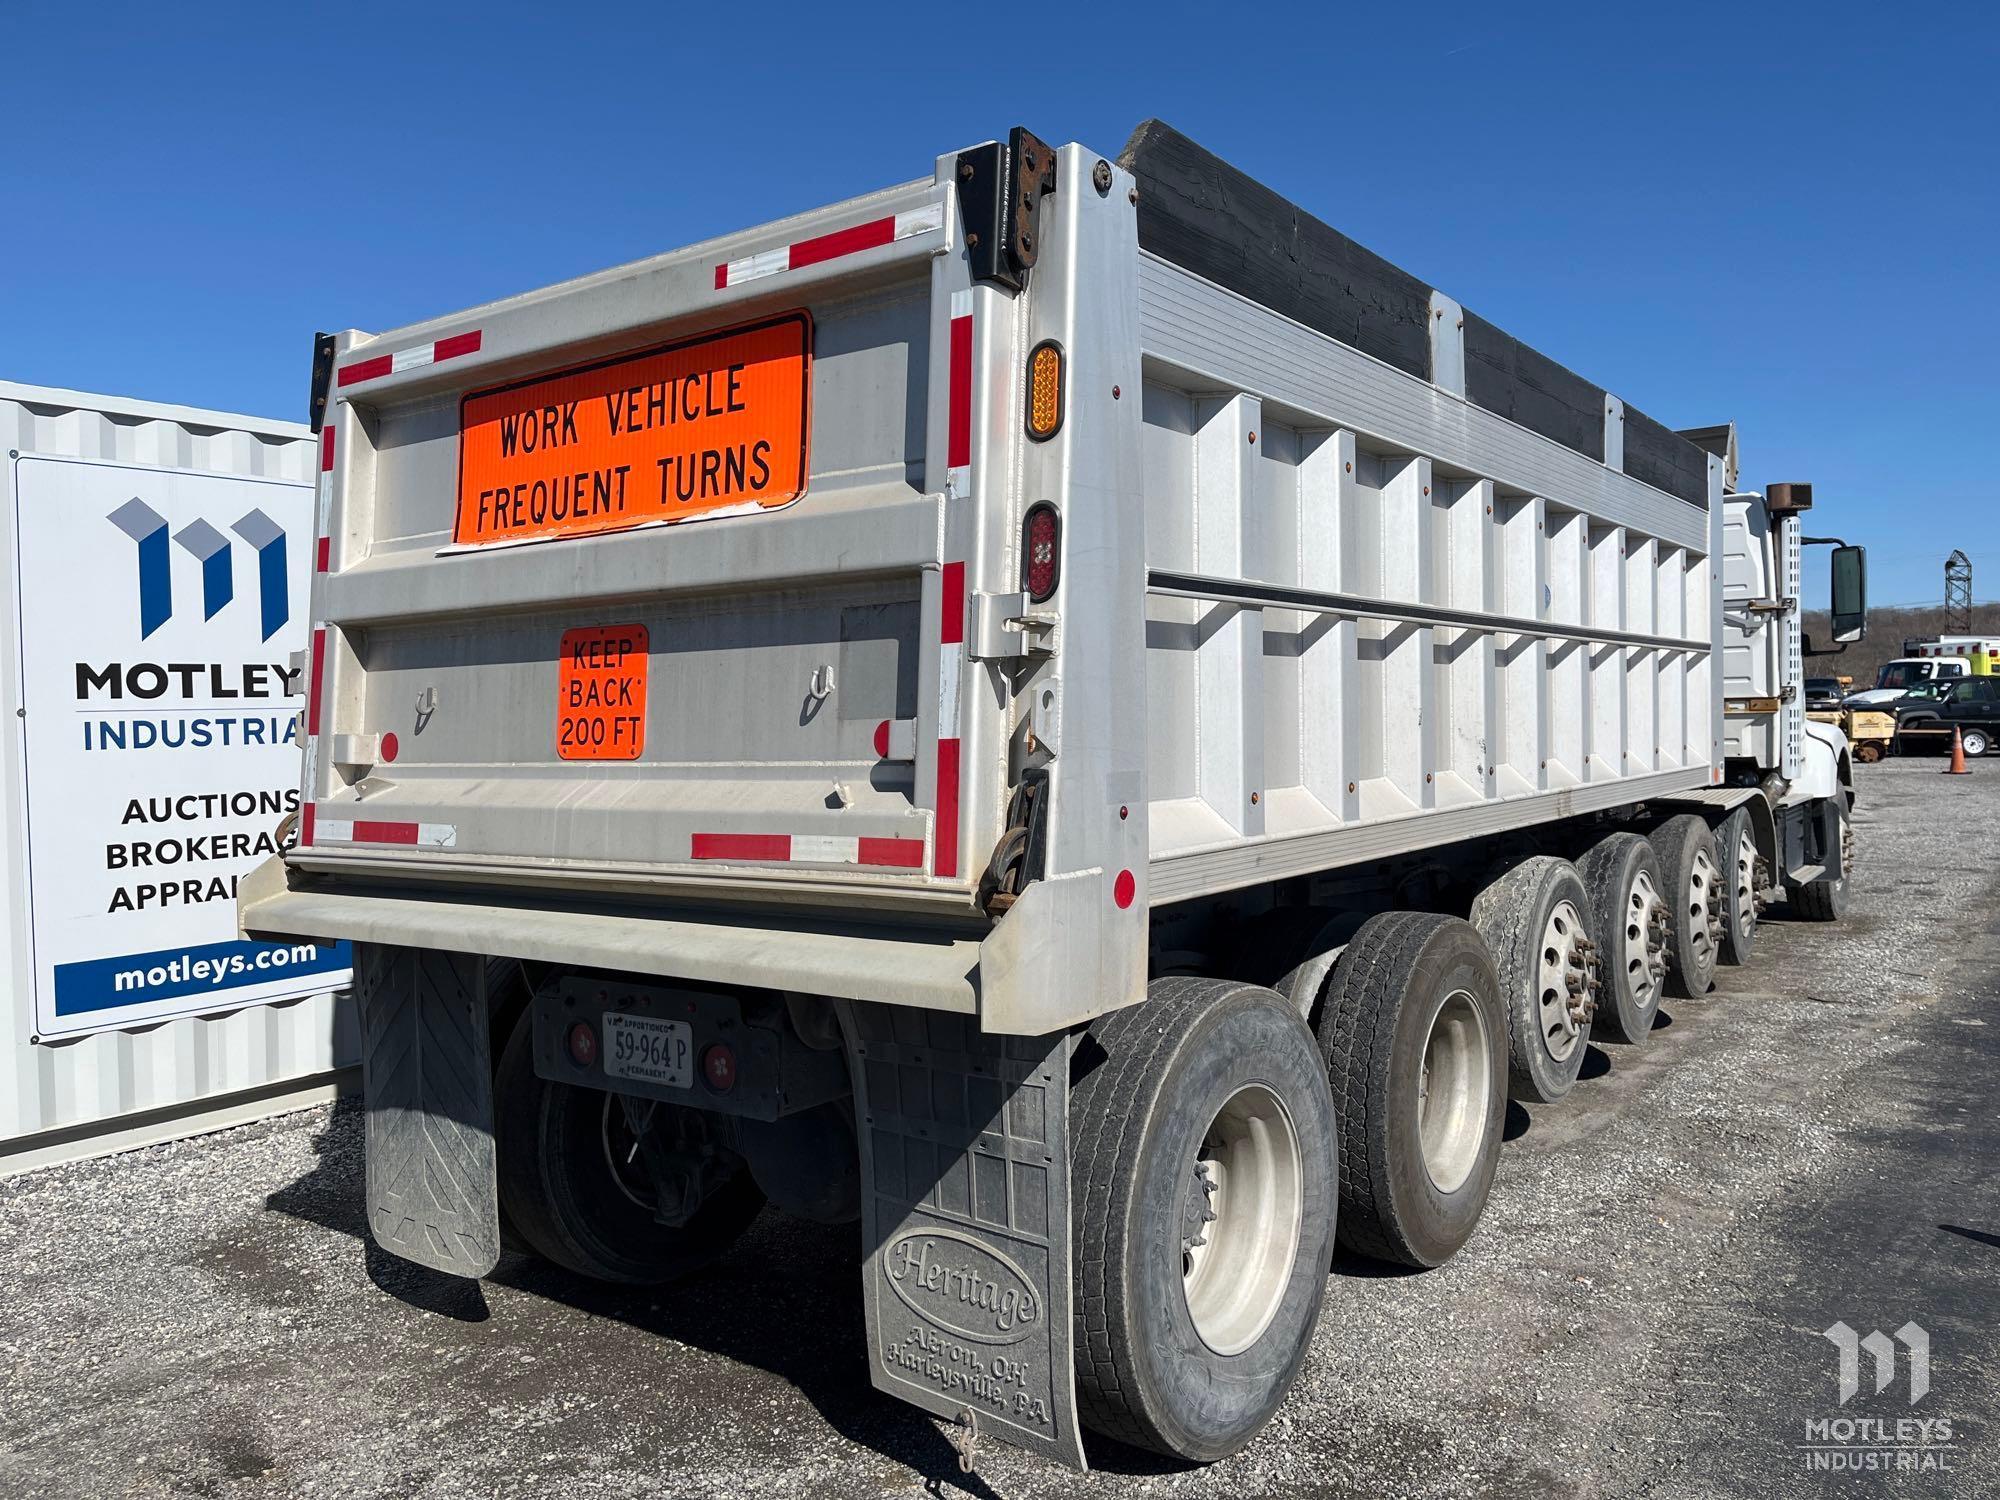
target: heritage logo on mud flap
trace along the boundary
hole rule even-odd
[[[1040,1295],[1024,1271],[1005,1256],[967,1236],[945,1229],[908,1231],[890,1243],[885,1252],[885,1271],[892,1289],[908,1307],[933,1325],[963,1337],[987,1343],[1015,1343],[1038,1331],[1044,1318]]]

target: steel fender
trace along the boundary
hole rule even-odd
[[[1842,791],[1840,764],[1850,751],[1846,737],[1837,727],[1807,720],[1799,777],[1792,784],[1786,801],[1828,799]]]
[[[1098,869],[1048,877],[1031,883],[981,944],[977,987],[981,1030],[1010,1035],[1041,1035],[1143,1000],[1146,983],[1147,921],[1142,875],[1131,876],[1127,907],[1117,905],[1121,876]]]

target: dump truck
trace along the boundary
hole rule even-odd
[[[319,336],[311,400],[323,461],[299,816],[239,896],[246,933],[353,940],[364,1051],[367,1222],[383,1248],[438,1271],[479,1277],[511,1246],[592,1278],[656,1282],[717,1260],[764,1207],[859,1226],[871,1381],[945,1420],[966,1458],[985,1434],[1082,1466],[1082,1427],[1196,1462],[1240,1450],[1286,1399],[1317,1323],[1335,1247],[1416,1267],[1443,1263],[1475,1232],[1495,1173],[1507,1099],[1560,1102],[1594,1041],[1643,1046],[1665,995],[1707,990],[1716,963],[1747,958],[1766,899],[1834,917],[1852,856],[1846,747],[1803,724],[1797,607],[1802,485],[1730,497],[1722,458],[1557,364],[1155,121],[1115,157],[1014,129],[886,190],[408,328]],[[1834,569],[1839,630],[1859,635],[1860,553]]]

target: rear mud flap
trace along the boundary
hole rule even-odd
[[[861,1149],[866,1256],[864,1288],[872,1379],[876,1388],[961,1424],[956,1440],[965,1459],[974,1435],[992,1435],[1084,1469],[1074,1398],[1068,1130],[1068,1037],[987,1037],[967,1017],[858,1002],[845,1008]]]
[[[366,1122],[366,1183],[368,1223],[379,1246],[400,1257],[447,1274],[482,1277],[496,1265],[500,1247],[485,959],[430,949],[356,945],[355,991],[361,1025]]]

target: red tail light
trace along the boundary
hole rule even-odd
[[[569,1028],[567,1039],[568,1049],[573,1060],[579,1067],[590,1068],[596,1061],[598,1050],[597,1037],[587,1022],[577,1021]]]
[[[1060,516],[1053,503],[1041,502],[1030,508],[1024,520],[1023,537],[1023,586],[1031,603],[1043,603],[1052,596],[1059,580],[1060,562]]]
[[[707,1048],[702,1057],[703,1076],[710,1088],[719,1093],[726,1093],[733,1089],[736,1079],[736,1061],[732,1049],[725,1044],[718,1043]]]

